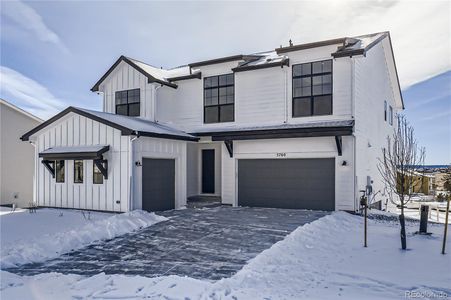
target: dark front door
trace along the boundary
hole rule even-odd
[[[157,159],[143,158],[142,169],[142,209],[148,211],[160,211],[174,209],[175,207],[175,159]]]
[[[202,193],[214,193],[215,191],[215,150],[213,149],[205,149],[203,150],[202,151]]]
[[[254,159],[238,160],[238,205],[242,206],[261,207],[288,208],[322,210],[330,211],[335,209],[335,160],[332,158],[323,158],[319,159]]]

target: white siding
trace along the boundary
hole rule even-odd
[[[100,210],[119,211],[128,211],[128,181],[121,178],[128,178],[129,169],[128,156],[129,137],[125,136],[118,130],[74,113],[70,113],[31,137],[36,143],[39,152],[53,146],[68,146],[106,144],[110,145],[110,149],[103,157],[108,160],[108,179],[104,179],[104,184],[93,184],[92,174],[93,166],[92,160],[84,160],[84,180],[83,184],[74,183],[73,172],[74,168],[72,160],[65,161],[65,183],[57,183],[42,163],[37,163],[37,201],[40,206],[50,206]]]
[[[384,99],[393,107],[395,113],[400,110],[396,107],[394,97],[397,86],[393,86],[389,74],[389,70],[386,63],[387,62],[383,44],[379,44],[368,51],[366,57],[355,58],[355,123],[356,149],[357,171],[356,169],[357,183],[357,189],[360,190],[364,189],[367,182],[367,176],[371,177],[373,181],[373,193],[381,192],[376,197],[377,200],[383,200],[386,198],[383,194],[384,190],[384,185],[381,177],[377,169],[378,159],[382,153],[382,148],[386,146],[386,138],[393,133],[394,126],[396,126],[396,119],[393,126],[389,125],[388,119],[384,122]]]
[[[180,208],[186,205],[187,192],[186,175],[187,177],[186,166],[187,148],[186,146],[187,142],[183,141],[163,139],[140,137],[133,142],[133,194],[133,209],[142,209],[142,167],[137,167],[134,163],[139,160],[142,164],[142,158],[154,158],[175,159],[175,194],[176,200],[175,207]]]
[[[335,158],[335,202],[337,210],[355,210],[354,201],[354,192],[353,171],[354,141],[352,136],[345,136],[343,139],[343,156],[338,156],[334,137],[300,138],[265,140],[239,141],[234,141],[234,157],[230,158],[224,145],[223,149],[222,176],[223,180],[222,189],[222,202],[228,204],[237,205],[237,160],[242,159],[284,159],[307,158]],[[286,158],[278,158],[276,153],[286,153]],[[347,166],[342,166],[343,161],[347,162]]]
[[[115,92],[118,91],[140,88],[140,116],[154,121],[154,92],[155,86],[152,84],[148,84],[147,77],[128,64],[122,61],[108,77],[104,81],[99,87],[99,91],[104,93],[103,108],[104,112],[115,113]]]

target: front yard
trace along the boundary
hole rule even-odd
[[[413,233],[418,230],[418,222],[407,222],[408,242],[408,251],[400,251],[399,232],[399,224],[386,216],[369,220],[369,248],[363,248],[363,221],[361,217],[342,212],[335,212],[308,224],[299,227],[286,237],[252,259],[239,271],[233,276],[216,281],[195,279],[188,276],[179,276],[175,275],[152,277],[98,274],[93,276],[53,273],[47,273],[31,276],[19,276],[5,271],[1,272],[1,299],[110,299],[114,298],[129,299],[159,299],[163,298],[172,299],[335,299],[340,297],[344,299],[403,299],[407,296],[422,295],[430,298],[451,295],[451,255],[440,255],[443,225],[430,224],[429,229],[433,234],[429,236],[420,236]],[[451,252],[451,245],[449,241],[446,248]],[[2,220],[2,239],[4,229]]]

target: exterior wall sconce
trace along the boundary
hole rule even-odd
[[[347,161],[345,160],[342,161],[342,166],[347,166]]]
[[[142,165],[141,161],[136,161],[135,164],[137,167],[141,167]]]

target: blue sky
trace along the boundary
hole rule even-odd
[[[416,128],[420,143],[427,147],[427,163],[451,163],[450,148],[451,131],[450,126],[451,100],[450,73],[443,74],[451,69],[451,24],[450,15],[451,5],[449,1],[354,1],[250,2],[162,2],[72,1],[48,2],[0,1],[0,41],[1,45],[0,62],[0,96],[5,99],[43,118],[47,118],[69,105],[97,109],[101,108],[100,96],[90,92],[90,88],[121,54],[136,58],[156,66],[168,68],[200,60],[242,53],[248,53],[273,49],[281,45],[286,45],[290,39],[297,43],[390,30],[406,106],[406,113]]]

